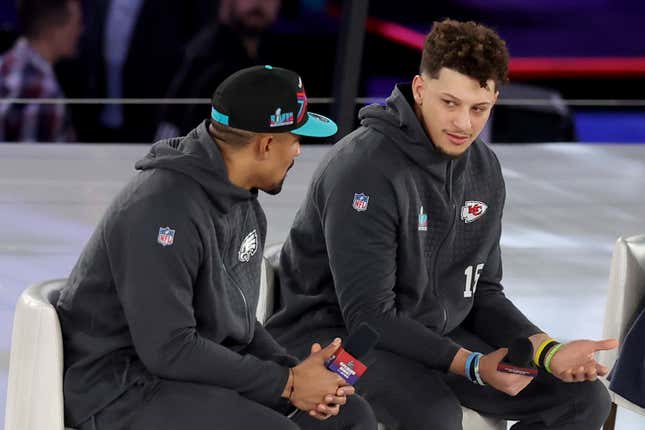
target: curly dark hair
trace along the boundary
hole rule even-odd
[[[436,79],[441,68],[445,67],[476,79],[483,88],[487,87],[486,83],[490,78],[494,81],[497,90],[501,84],[508,82],[508,69],[509,55],[506,44],[496,32],[487,27],[471,21],[461,22],[450,19],[446,19],[440,22],[434,22],[431,32],[427,35],[424,45],[420,68],[420,72]]]

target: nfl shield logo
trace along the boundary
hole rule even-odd
[[[369,198],[369,196],[362,193],[356,193],[355,192],[352,206],[355,210],[359,212],[367,210]]]
[[[175,230],[171,229],[168,227],[163,228],[163,227],[159,229],[159,232],[157,240],[158,243],[165,247],[171,245],[175,242],[174,241]]]

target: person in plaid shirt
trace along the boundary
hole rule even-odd
[[[82,18],[80,0],[18,0],[18,13],[24,34],[7,53],[0,58],[0,99],[25,98],[63,98],[64,96],[54,74],[52,65],[60,59],[74,55],[82,26],[81,22]],[[68,142],[74,140],[74,132],[64,104],[8,103],[0,100],[0,142]]]

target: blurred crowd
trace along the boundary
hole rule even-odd
[[[208,103],[185,103],[173,104],[142,102],[135,99],[209,99],[219,82],[236,70],[256,64],[271,63],[279,43],[275,43],[271,34],[280,12],[281,0],[132,0],[17,0],[16,7],[19,34],[0,58],[0,99],[24,99],[0,104],[0,142],[150,142],[155,139],[185,134],[209,114]],[[64,97],[78,99],[111,99],[110,103],[56,103]]]
[[[0,142],[28,142],[149,143],[161,138],[184,135],[210,114],[208,101],[217,85],[233,71],[256,64],[270,64],[296,70],[306,83],[309,98],[330,98],[344,78],[336,64],[343,16],[342,8],[349,3],[336,0],[4,0],[0,4]],[[433,21],[445,17],[483,22],[499,30],[508,42],[512,57],[540,57],[645,56],[644,35],[645,4],[636,0],[592,0],[581,10],[577,0],[514,3],[503,0],[447,0],[443,2],[398,1],[394,7],[391,2],[373,0],[368,2],[370,17],[377,20],[366,26],[359,76],[358,96],[385,98],[395,82],[408,81],[418,69],[419,49],[378,33],[378,22],[400,24],[402,31],[426,35]],[[625,131],[623,138],[642,142],[645,132],[640,126],[645,110],[628,112],[636,125],[618,127],[611,116],[626,110],[569,109],[564,99],[645,99],[645,69],[626,77],[597,76],[586,79],[541,75],[535,78],[515,79],[501,90],[501,100],[545,100],[540,104],[498,105],[483,139],[495,142],[576,141],[582,123],[584,139],[620,139],[616,129]],[[327,103],[315,109],[335,118],[335,106]]]

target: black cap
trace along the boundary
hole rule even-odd
[[[212,109],[211,118],[215,121],[234,128],[259,133],[283,133],[288,132],[304,136],[321,137],[331,136],[337,132],[337,126],[333,121],[321,115],[308,112],[307,99],[302,81],[298,74],[290,70],[267,65],[265,66],[256,66],[240,70],[227,78],[219,85],[212,97]]]

